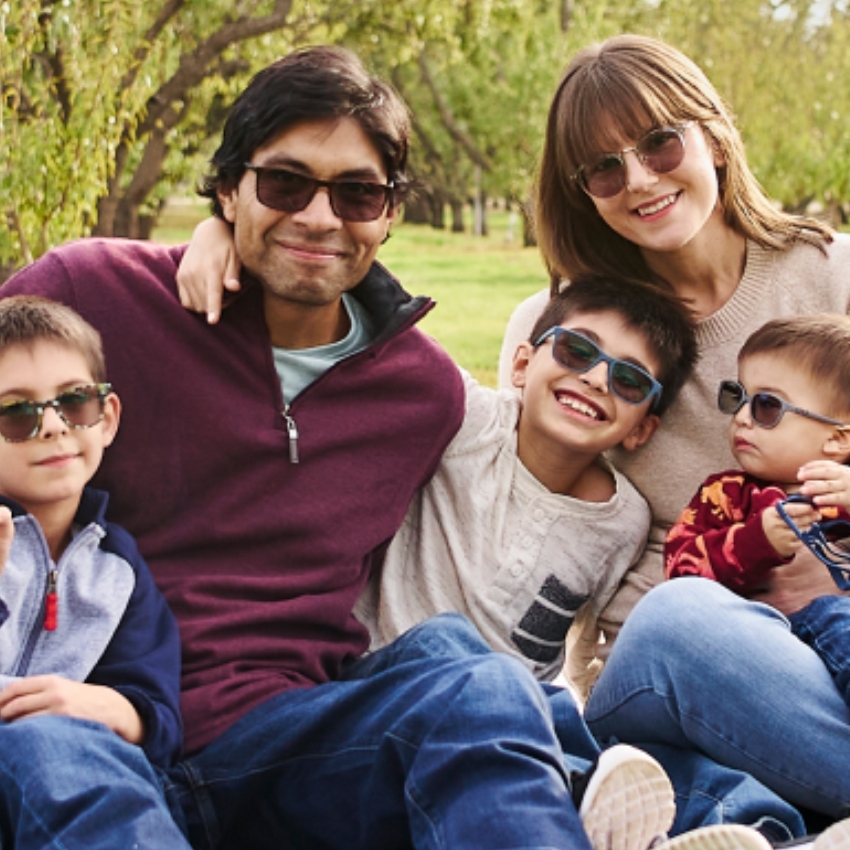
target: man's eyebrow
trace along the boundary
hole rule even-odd
[[[277,154],[262,163],[254,163],[258,166],[268,168],[285,168],[306,176],[318,176],[312,167],[300,160]],[[361,180],[382,183],[386,180],[377,169],[369,166],[359,168],[349,169],[335,173],[329,177],[323,175],[326,179],[341,180]]]

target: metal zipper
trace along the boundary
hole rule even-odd
[[[298,430],[295,421],[289,413],[289,405],[285,404],[282,414],[285,420],[289,443],[289,459],[292,464],[299,464],[298,439]]]

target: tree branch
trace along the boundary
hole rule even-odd
[[[488,158],[478,150],[471,138],[458,124],[440,92],[432,75],[424,52],[419,55],[419,64],[422,81],[430,92],[444,127],[451,136],[462,148],[473,162],[487,172],[491,171],[491,164]]]
[[[205,78],[210,63],[227,47],[231,44],[281,29],[286,23],[291,10],[292,0],[277,0],[271,13],[262,18],[250,18],[242,17],[225,24],[196,47],[194,51],[182,57],[176,72],[149,100],[147,114],[136,130],[138,136],[152,130],[163,113],[185,97],[187,92],[196,86]]]

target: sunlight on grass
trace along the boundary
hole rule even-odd
[[[439,341],[456,361],[486,385],[496,386],[498,357],[505,325],[514,307],[525,298],[547,285],[546,275],[536,248],[522,248],[519,227],[511,242],[507,237],[507,214],[496,212],[489,217],[490,235],[481,238],[438,230],[422,225],[398,224],[393,229],[393,236],[380,250],[378,258],[397,276],[406,290],[415,295],[430,295],[438,305],[420,324],[421,329]],[[153,235],[153,239],[174,244],[186,241],[196,223],[207,214],[207,205],[192,201],[169,203]]]

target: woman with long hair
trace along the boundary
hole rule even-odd
[[[812,218],[784,214],[768,199],[751,172],[731,112],[703,72],[682,53],[656,39],[625,34],[579,52],[569,64],[551,105],[534,210],[539,244],[555,290],[577,275],[614,273],[667,288],[687,300],[697,317],[700,362],[655,437],[645,448],[612,458],[651,503],[654,528],[636,580],[615,598],[607,617],[619,623],[629,614],[586,705],[586,719],[598,737],[700,750],[720,763],[754,776],[791,802],[834,819],[850,802],[850,715],[819,656],[792,635],[785,617],[816,597],[839,592],[825,568],[807,553],[778,569],[752,599],[744,599],[705,579],[663,582],[662,550],[666,532],[709,472],[735,467],[726,436],[728,421],[716,408],[719,381],[737,376],[737,352],[750,333],[772,318],[816,312],[850,313],[850,239]],[[503,347],[503,365],[550,294],[543,291],[524,302],[511,318]]]

